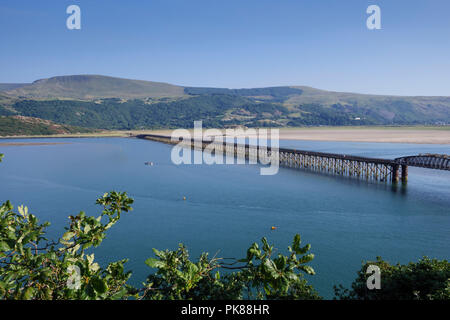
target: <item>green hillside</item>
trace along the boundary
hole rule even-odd
[[[439,119],[444,122],[449,120],[450,114],[450,97],[432,97],[410,96],[392,96],[361,94],[336,92],[321,90],[309,87],[294,87],[302,90],[302,95],[294,95],[285,101],[285,105],[294,107],[306,104],[315,104],[327,107],[339,105],[348,112],[353,111],[359,112],[363,115],[368,114],[376,115],[382,119],[395,122],[400,121],[435,121],[439,122]]]
[[[91,129],[70,126],[64,125],[56,124],[51,121],[28,117],[18,116],[14,116],[10,117],[0,116],[0,136],[7,136],[30,135],[47,135],[58,134],[81,133],[87,133],[95,131]]]

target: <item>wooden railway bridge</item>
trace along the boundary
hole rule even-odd
[[[278,157],[280,166],[294,168],[303,168],[326,173],[342,175],[370,180],[398,183],[400,180],[406,184],[408,177],[408,167],[411,166],[450,171],[450,156],[439,154],[427,154],[390,159],[372,158],[342,154],[328,153],[301,150],[286,148],[279,148],[273,149],[269,147],[262,147],[253,145],[225,142],[215,142],[211,140],[197,140],[180,138],[174,141],[169,136],[145,134],[135,136],[138,138],[156,141],[171,144],[182,144],[193,149],[197,149],[201,148],[202,151],[213,143],[216,150],[221,151],[226,154],[250,160],[262,159],[267,160],[275,153],[274,157]]]

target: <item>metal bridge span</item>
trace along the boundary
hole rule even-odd
[[[202,151],[213,143],[216,150],[237,157],[241,157],[251,160],[266,159],[270,158],[273,154],[279,158],[280,166],[295,168],[304,168],[316,171],[361,178],[363,179],[390,182],[396,183],[400,181],[407,182],[408,176],[408,167],[410,166],[450,171],[450,155],[440,154],[427,154],[390,159],[372,158],[342,154],[327,153],[284,148],[271,149],[270,147],[263,147],[226,142],[215,142],[203,140],[186,139],[180,138],[177,140],[172,140],[169,136],[145,134],[146,135],[137,135],[136,138],[151,140],[171,144],[182,144],[193,149],[197,149],[201,148]]]

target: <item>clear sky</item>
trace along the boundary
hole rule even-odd
[[[245,0],[55,0],[0,0],[0,82],[28,82],[57,75],[82,74],[98,74],[171,83],[189,86],[207,86],[236,88],[287,85],[306,85],[328,90],[383,94],[412,95],[450,95],[450,1],[446,0]],[[66,25],[66,7],[75,3],[81,7],[81,30],[67,30]],[[368,30],[366,26],[367,8],[371,3],[381,7],[381,30]]]

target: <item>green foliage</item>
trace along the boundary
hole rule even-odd
[[[123,260],[111,263],[104,269],[94,262],[94,254],[86,254],[87,249],[98,246],[106,236],[106,231],[114,225],[120,218],[121,213],[130,211],[132,200],[124,193],[111,192],[98,199],[97,203],[103,206],[102,214],[96,218],[86,216],[83,211],[76,216],[70,216],[70,225],[62,237],[58,242],[49,241],[45,236],[45,229],[50,223],[40,224],[37,218],[29,212],[27,207],[21,206],[17,208],[18,212],[13,211],[13,207],[9,201],[0,206],[0,299],[119,299],[124,297],[128,291],[127,281],[132,273],[124,271],[124,263],[128,260]]]
[[[300,248],[300,236],[296,234],[292,246],[288,248],[289,254],[286,256],[280,253],[274,258],[274,248],[268,244],[266,237],[261,240],[262,244],[261,249],[256,242],[248,249],[246,259],[239,259],[208,258],[208,254],[203,253],[197,261],[191,262],[187,249],[182,245],[175,251],[164,251],[154,250],[156,258],[147,259],[146,264],[150,267],[158,270],[148,277],[143,296],[146,299],[244,299],[321,299],[303,277],[303,273],[313,275],[315,270],[306,264],[314,258],[314,254],[307,254],[310,248],[310,244]]]
[[[295,119],[289,121],[288,125],[293,126],[308,126],[327,125],[331,126],[350,125],[363,125],[386,124],[385,120],[379,118],[374,115],[363,115],[357,110],[352,110],[343,106],[338,104],[328,107],[316,104],[306,104],[299,106],[298,110],[301,116]],[[355,120],[355,118],[362,118],[359,120]]]
[[[405,265],[398,264],[392,265],[378,256],[376,262],[366,262],[358,273],[356,280],[352,284],[351,289],[346,289],[341,285],[335,288],[336,297],[340,299],[373,300],[446,300],[450,299],[450,263],[446,260],[429,259],[425,257],[416,262],[411,262]],[[377,290],[369,290],[366,283],[368,275],[366,273],[368,265],[376,265],[380,268],[381,274],[381,289]]]
[[[258,101],[254,99],[237,95],[213,94],[211,95],[197,95],[187,98],[166,101],[159,99],[149,101],[137,99],[124,101],[117,99],[105,99],[97,101],[45,100],[24,100],[16,102],[13,107],[16,111],[25,116],[40,118],[67,125],[90,128],[129,130],[133,129],[176,128],[180,127],[189,128],[193,126],[194,121],[202,119],[204,127],[215,127],[219,128],[229,125],[245,125],[249,127],[255,127],[264,126],[264,120],[270,120],[269,126],[343,125],[380,124],[387,122],[369,115],[364,119],[355,122],[354,118],[359,114],[355,112],[343,112],[337,107],[330,108],[317,105],[302,105],[291,111],[280,103],[270,100]],[[299,113],[300,117],[290,118],[291,113]]]
[[[259,97],[269,97],[273,100],[278,101],[283,101],[287,99],[290,95],[301,95],[303,92],[303,90],[297,88],[285,87],[271,87],[263,88],[241,89],[212,88],[191,87],[187,87],[183,89],[185,93],[191,95],[206,95],[217,94],[230,95],[252,97],[250,96]]]
[[[227,110],[236,106],[240,106],[252,102],[246,98],[221,95],[197,96],[186,99],[181,99],[173,101],[165,101],[157,100],[148,102],[144,100],[130,100],[123,102],[116,99],[106,99],[96,102],[60,100],[26,100],[15,103],[13,108],[23,115],[50,120],[58,123],[89,128],[116,129],[166,128],[183,127],[192,127],[196,120],[203,119],[205,127],[219,127],[223,126],[221,119]]]

